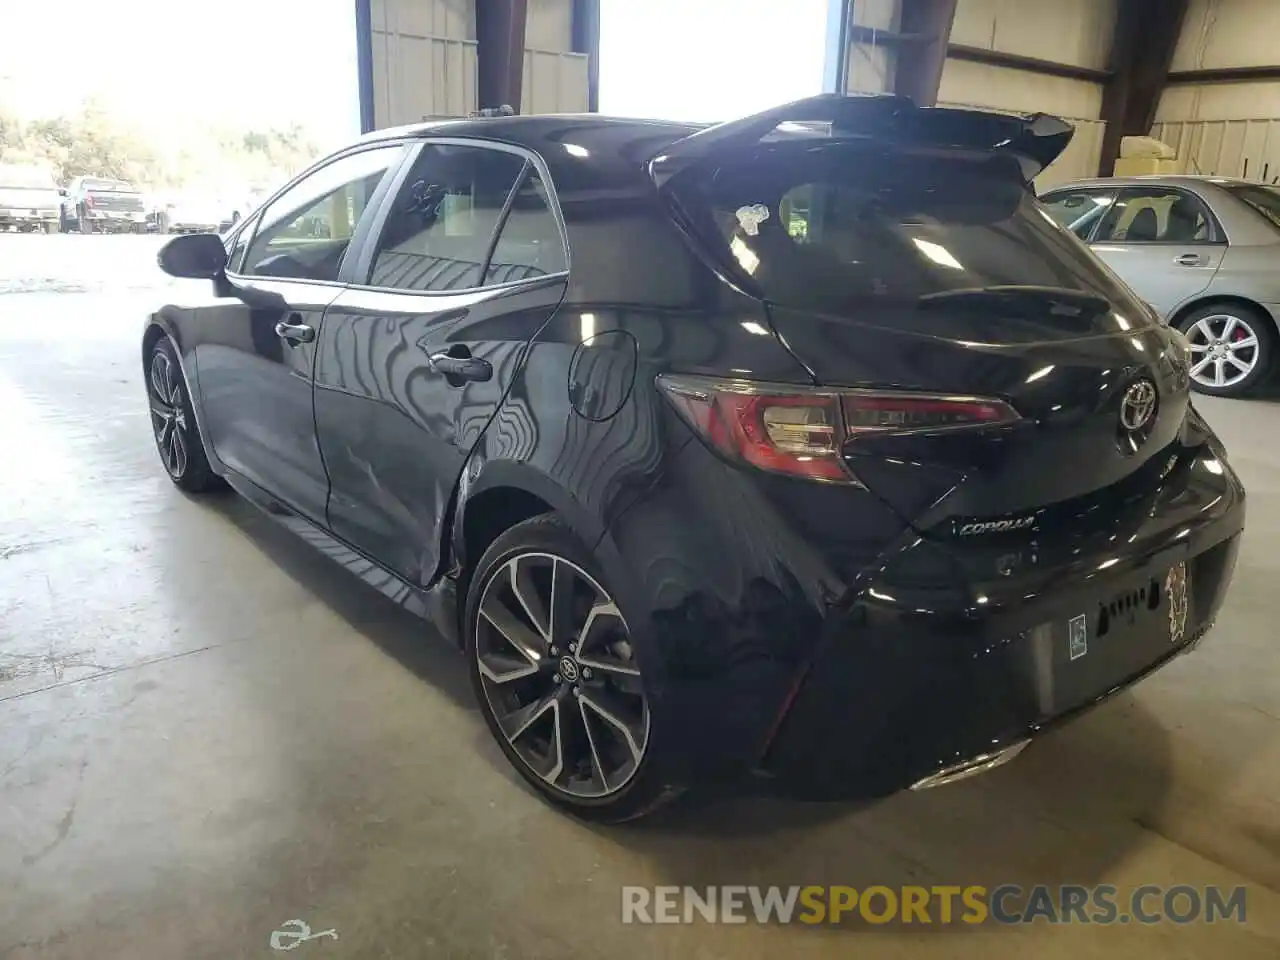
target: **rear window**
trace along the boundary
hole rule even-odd
[[[721,259],[749,279],[766,299],[798,308],[830,312],[845,311],[869,300],[911,301],[944,291],[1011,285],[1034,285],[1080,290],[1123,302],[1127,295],[1087,249],[1040,206],[1008,159],[981,153],[906,151],[859,144],[791,144],[764,145],[742,160],[673,180],[672,188],[698,231]]]
[[[1250,207],[1270,222],[1273,226],[1280,227],[1280,190],[1267,186],[1252,184],[1223,184],[1223,188]]]
[[[85,189],[107,192],[135,192],[134,188],[126,182],[120,181],[100,179],[90,179],[86,178],[84,182]]]

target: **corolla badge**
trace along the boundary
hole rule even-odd
[[[962,523],[957,523],[955,527],[955,534],[961,537],[1010,532],[1028,529],[1034,525],[1036,518],[1035,514],[1026,516],[999,520]]]
[[[1157,395],[1155,386],[1151,381],[1143,379],[1136,382],[1127,389],[1121,402],[1120,417],[1122,427],[1129,431],[1137,431],[1143,429],[1151,421],[1156,409]]]

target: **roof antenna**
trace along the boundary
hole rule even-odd
[[[497,107],[492,107],[482,108],[473,112],[468,116],[475,117],[489,118],[500,117],[509,117],[515,115],[515,110],[509,105],[505,104]]]

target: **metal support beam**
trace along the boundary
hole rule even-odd
[[[521,103],[523,71],[523,57],[527,16],[527,0],[476,0],[475,11],[477,46],[477,83],[478,105],[481,109],[499,107],[507,105],[519,113]]]
[[[1190,0],[1120,0],[1117,10],[1111,52],[1111,75],[1104,87],[1101,118],[1106,124],[1099,167],[1099,176],[1109,176],[1113,173],[1122,137],[1134,135],[1145,135],[1150,131],[1161,95],[1168,81],[1169,71]]]
[[[376,128],[374,92],[372,21],[371,0],[355,0],[356,35],[357,49],[357,77],[361,133],[368,133]]]
[[[571,14],[572,52],[586,54],[588,58],[588,108],[590,112],[599,112],[600,10],[600,0],[573,0]]]
[[[1167,77],[1166,85],[1185,84],[1209,84],[1251,82],[1272,82],[1280,80],[1280,65],[1257,65],[1249,66],[1170,72]]]
[[[854,10],[854,0],[827,0],[827,23],[824,59],[823,93],[847,94],[848,62],[851,30]]]
[[[900,26],[900,33],[905,37],[921,36],[919,42],[900,43],[896,57],[893,92],[905,96],[921,106],[931,106],[936,103],[948,50],[949,40],[958,0],[902,0]]]
[[[1110,71],[1100,70],[1055,61],[1051,61],[985,48],[954,44],[950,44],[946,51],[950,58],[995,66],[1021,70],[1042,75],[1053,76],[1104,84],[1111,76]]]

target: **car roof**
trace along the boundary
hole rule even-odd
[[[619,117],[596,114],[540,114],[496,117],[474,117],[428,121],[374,131],[361,137],[360,143],[412,137],[453,137],[486,139],[517,145],[541,153],[554,148],[562,149],[566,143],[578,144],[590,151],[594,148],[615,156],[638,139],[651,143],[670,143],[705,128],[707,124]]]
[[[1056,184],[1045,191],[1047,193],[1069,188],[1120,186],[1140,186],[1156,184],[1192,186],[1203,184],[1222,185],[1249,184],[1259,186],[1273,186],[1269,183],[1241,178],[1199,174],[1151,174],[1127,176],[1078,179]]]

